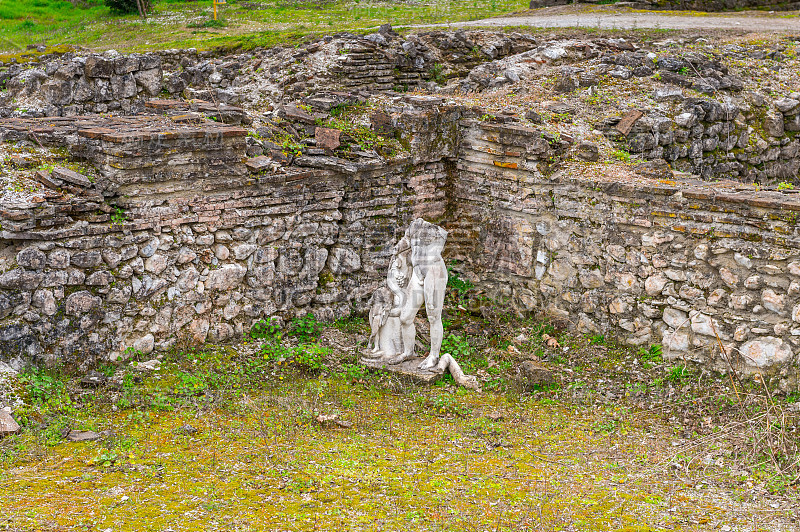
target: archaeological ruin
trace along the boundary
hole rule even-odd
[[[83,371],[102,361],[166,351],[172,347],[238,339],[261,319],[288,319],[311,312],[322,320],[368,311],[369,298],[385,279],[394,246],[415,217],[437,224],[449,232],[443,259],[495,304],[569,325],[579,334],[608,334],[629,345],[662,344],[665,357],[766,375],[784,390],[797,389],[800,345],[800,198],[796,196],[800,163],[800,92],[776,92],[759,74],[799,88],[793,42],[715,43],[702,38],[663,41],[471,31],[431,31],[403,36],[386,27],[369,35],[338,34],[294,48],[280,47],[230,55],[184,50],[130,54],[44,51],[33,61],[8,64],[0,72],[0,129],[7,186],[0,204],[0,360],[19,370],[27,363],[62,364]]]

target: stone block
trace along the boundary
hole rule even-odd
[[[9,413],[4,410],[5,409],[0,408],[0,439],[7,436],[11,435],[16,434],[20,431],[20,426]]]
[[[52,172],[52,175],[56,178],[81,187],[88,188],[92,186],[91,180],[79,173],[69,169],[61,167],[55,167]]]
[[[790,359],[793,355],[791,347],[785,343],[779,338],[767,336],[759,339],[750,340],[741,345],[739,352],[748,365],[758,368],[764,368],[776,364],[782,363]]]
[[[72,293],[67,298],[65,304],[65,314],[69,316],[79,316],[101,307],[102,302],[101,298],[93,295],[92,293],[84,290]]]
[[[94,55],[87,57],[84,67],[84,71],[87,78],[109,78],[115,73],[115,68],[113,60],[109,60],[101,56]]]
[[[19,252],[16,257],[17,264],[21,267],[30,270],[39,270],[45,267],[47,260],[46,254],[34,247],[28,247]]]
[[[315,130],[315,136],[316,146],[329,152],[336,149],[341,145],[340,140],[341,131],[336,129],[317,127]]]
[[[245,164],[248,170],[253,173],[257,173],[268,170],[271,168],[274,163],[273,158],[266,156],[258,156],[246,160]]]
[[[644,113],[638,110],[631,110],[622,117],[620,121],[616,124],[615,129],[624,136],[628,136],[636,122],[644,116]]]
[[[418,357],[412,359],[399,364],[390,365],[384,361],[366,358],[360,360],[361,364],[371,369],[382,370],[386,371],[420,384],[433,384],[442,378],[443,374],[427,370],[422,370],[418,368],[423,359]]]
[[[540,362],[532,360],[525,360],[517,366],[514,381],[516,385],[524,391],[532,391],[559,382],[556,374],[549,368]]]
[[[153,68],[145,70],[140,70],[134,73],[134,78],[136,82],[137,86],[141,87],[149,96],[156,96],[161,92],[163,84],[162,80],[163,76],[161,68]]]

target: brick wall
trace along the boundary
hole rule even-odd
[[[44,142],[68,139],[70,149],[87,157],[102,171],[93,188],[69,194],[52,192],[44,202],[4,210],[0,238],[0,350],[5,361],[40,360],[87,366],[102,358],[122,356],[129,346],[144,352],[166,349],[180,342],[224,341],[244,334],[254,322],[272,316],[288,318],[311,311],[326,320],[360,309],[384,276],[394,243],[410,220],[419,216],[444,225],[450,233],[445,256],[496,300],[524,312],[544,314],[585,334],[607,334],[633,345],[663,344],[665,354],[725,369],[729,360],[746,371],[773,373],[787,389],[797,385],[795,354],[800,345],[800,241],[796,221],[800,203],[792,194],[758,191],[735,182],[659,181],[624,172],[613,175],[563,160],[569,143],[534,128],[464,118],[464,109],[426,98],[399,119],[411,151],[390,161],[347,162],[327,156],[298,158],[304,165],[257,172],[244,170],[245,129],[211,122],[178,125],[166,118],[88,119],[40,122],[4,121],[0,125],[7,139],[36,135]]]

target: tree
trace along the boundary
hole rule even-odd
[[[122,14],[130,14],[137,13],[144,18],[152,8],[153,0],[105,0],[105,5],[110,8],[113,13]]]

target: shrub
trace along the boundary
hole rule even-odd
[[[326,357],[330,355],[329,349],[315,344],[302,345],[296,350],[294,355],[291,360],[294,365],[303,371],[314,372],[318,371],[324,368],[324,361]]]
[[[20,375],[20,379],[27,391],[28,397],[31,401],[43,404],[57,405],[63,399],[69,402],[64,381],[49,373],[41,369],[34,369]]]
[[[453,289],[461,295],[465,295],[470,289],[474,288],[474,284],[468,280],[462,279],[458,273],[454,269],[456,262],[452,262],[447,268],[448,272],[448,279],[447,286]]]
[[[291,322],[291,334],[302,342],[308,342],[317,338],[318,338],[322,331],[322,327],[313,314],[309,313],[305,316],[296,318]]]
[[[279,325],[275,321],[271,320],[269,321],[261,320],[254,323],[251,328],[249,334],[252,339],[266,339],[280,341],[282,337],[282,333]]]

